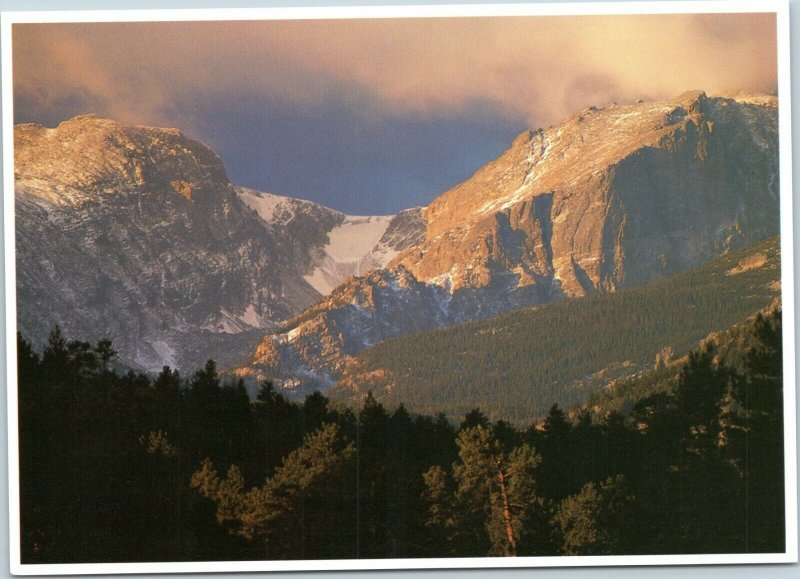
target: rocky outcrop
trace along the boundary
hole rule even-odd
[[[440,196],[423,211],[424,238],[398,255],[385,271],[353,281],[299,316],[281,332],[264,338],[256,356],[238,373],[274,379],[301,392],[335,382],[347,357],[377,341],[411,332],[484,317],[517,308],[641,284],[673,274],[728,251],[775,234],[779,229],[777,113],[773,100],[709,98],[703,92],[690,92],[668,101],[586,109],[553,128],[522,133],[499,158],[477,171],[470,179]],[[414,314],[396,315],[403,300],[394,290],[398,280],[415,289]],[[358,296],[372,291],[377,279],[383,280],[379,300],[363,302]],[[319,352],[308,345],[325,343]]]
[[[204,145],[173,129],[128,126],[90,115],[77,117],[52,128],[31,124],[15,126],[15,193],[18,329],[39,346],[57,323],[67,335],[89,340],[111,337],[123,363],[138,369],[159,370],[165,365],[191,370],[213,357],[223,366],[244,362],[265,332],[322,298],[322,294],[308,279],[318,267],[331,233],[348,219],[344,214],[312,203],[245,189],[230,183],[221,159]],[[379,249],[377,241],[358,249],[366,256]],[[386,262],[370,258],[379,267]],[[388,216],[384,231],[393,221]]]
[[[290,321],[280,334],[267,337],[259,344],[249,365],[235,371],[238,376],[274,380],[286,388],[299,388],[297,392],[307,392],[316,389],[326,389],[334,384],[345,367],[349,357],[388,338],[410,332],[421,331],[446,325],[450,322],[444,302],[449,297],[442,288],[418,282],[401,266],[390,271],[380,270],[363,277],[350,279],[322,301]]]
[[[642,283],[677,272],[726,251],[777,232],[778,199],[777,108],[728,99],[709,98],[702,92],[689,92],[669,101],[586,109],[554,128],[522,133],[505,153],[466,181],[435,200],[426,211],[426,242],[396,259],[421,280],[440,284],[445,277],[453,289],[490,286],[498,273],[517,275],[516,288],[536,284],[549,297],[584,295],[596,290],[607,291]]]

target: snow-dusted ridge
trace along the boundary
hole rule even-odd
[[[110,337],[118,351],[121,364],[157,372],[165,365],[192,370],[211,357],[223,367],[237,363],[258,343],[259,336],[318,300],[321,295],[301,277],[319,247],[327,242],[326,232],[343,219],[312,203],[265,196],[256,211],[240,199],[241,192],[230,182],[221,159],[207,147],[176,130],[131,126],[87,114],[61,123],[55,129],[33,124],[18,125],[14,128],[16,251],[19,331],[39,348],[57,323],[67,336],[92,341]],[[287,203],[294,211],[278,211]],[[265,216],[273,220],[266,228]]]
[[[321,256],[311,273],[303,276],[308,283],[323,295],[327,295],[347,278],[364,274],[374,269],[384,267],[397,252],[387,253],[374,253],[394,216],[357,216],[345,215],[343,222],[328,232],[329,242],[323,247]]]
[[[349,277],[362,275],[386,266],[399,252],[396,236],[391,239],[385,238],[390,226],[403,213],[396,215],[348,215],[312,202],[239,187],[237,193],[242,202],[257,213],[267,228],[280,228],[293,237],[303,225],[297,216],[302,213],[315,213],[324,215],[325,228],[326,242],[312,250],[309,265],[301,272],[303,279],[323,296],[327,295]]]
[[[336,379],[360,351],[385,339],[572,297],[636,286],[672,275],[731,250],[777,234],[778,193],[777,116],[774,97],[744,96],[737,99],[709,97],[701,91],[689,91],[666,101],[583,109],[557,126],[522,132],[505,152],[479,170],[471,178],[435,199],[418,217],[426,232],[387,261],[387,267],[351,280],[284,326],[284,332],[266,336],[239,375],[291,382],[295,391],[307,393]]]

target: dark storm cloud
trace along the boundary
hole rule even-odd
[[[424,203],[495,155],[515,134],[529,127],[547,126],[585,106],[667,97],[698,87],[712,94],[767,91],[776,85],[775,17],[768,14],[744,15],[677,15],[307,21],[59,24],[16,24],[13,30],[15,121],[52,124],[76,114],[91,112],[129,123],[175,126],[209,144],[223,156],[232,177],[240,183],[315,200],[352,212],[390,212],[409,204]]]
[[[480,105],[470,107],[467,115],[435,115],[420,119],[385,111],[378,116],[374,109],[365,112],[357,99],[332,99],[316,104],[296,108],[283,103],[269,103],[252,96],[238,99],[236,108],[226,108],[223,103],[203,103],[199,109],[203,120],[199,129],[216,141],[214,146],[225,159],[236,159],[236,163],[226,162],[232,180],[240,184],[271,192],[315,200],[354,214],[384,214],[427,203],[436,195],[470,176],[475,169],[502,151],[522,126],[522,119],[507,119]]]

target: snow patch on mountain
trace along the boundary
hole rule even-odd
[[[176,367],[176,352],[170,345],[163,341],[155,341],[151,343],[153,348],[160,359],[163,367],[164,366]]]
[[[297,218],[302,214],[323,214],[327,218],[323,232],[325,244],[310,244],[317,247],[309,256],[309,266],[301,277],[322,295],[327,295],[348,277],[365,273],[377,267],[382,267],[387,262],[368,258],[382,238],[394,216],[358,216],[348,215],[308,201],[237,187],[238,195],[245,205],[256,212],[268,229],[280,228],[293,237],[302,225]],[[387,258],[393,258],[395,254],[386,254]]]
[[[374,269],[382,267],[398,252],[388,252],[373,254],[394,216],[355,216],[345,215],[342,223],[328,232],[328,242],[322,249],[319,260],[313,270],[304,276],[305,280],[323,295],[327,295],[348,277],[362,275]]]
[[[410,244],[420,240],[425,227],[420,217],[423,209],[417,208],[403,211],[395,215],[371,216],[348,215],[312,202],[258,191],[237,186],[237,193],[241,201],[261,218],[264,227],[280,236],[295,239],[308,238],[308,251],[307,262],[298,264],[302,278],[319,293],[325,296],[350,277],[364,275],[375,269],[384,267]],[[313,224],[317,234],[306,231]]]
[[[395,216],[351,216],[347,215],[342,224],[330,231],[328,235],[330,242],[324,249],[325,253],[330,256],[337,262],[343,263],[350,262],[358,262],[368,255],[385,233],[391,220]]]
[[[251,304],[246,307],[244,314],[239,318],[243,321],[249,325],[255,327],[262,327],[265,323],[261,316],[259,316],[254,305]]]
[[[290,199],[287,197],[261,192],[246,188],[238,188],[239,198],[250,208],[256,211],[261,218],[266,222],[272,221],[278,209],[282,206],[288,205]]]

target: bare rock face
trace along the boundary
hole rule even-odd
[[[239,200],[220,159],[206,147],[175,130],[124,126],[92,115],[69,120],[52,129],[26,124],[15,128],[15,174],[18,330],[40,344],[57,323],[68,335],[85,339],[112,338],[123,362],[137,368],[155,370],[164,365],[190,366],[213,356],[232,362],[237,358],[227,354],[229,346],[239,348],[254,343],[255,330],[262,332],[318,298],[318,294],[290,270],[287,255],[273,249],[279,242]]]
[[[407,333],[489,316],[516,308],[548,303],[561,298],[637,285],[682,271],[728,251],[779,232],[777,108],[773,99],[740,99],[710,98],[701,92],[690,92],[668,101],[586,109],[553,128],[522,133],[499,158],[477,171],[470,179],[443,194],[423,210],[424,237],[394,258],[385,271],[352,281],[296,318],[280,333],[264,338],[254,359],[238,373],[271,379],[301,392],[336,382],[349,356],[381,340]],[[414,287],[414,300],[408,301],[405,293],[407,287]],[[374,293],[380,299],[362,299]]]
[[[522,133],[502,156],[477,172],[471,179],[444,194],[428,206],[426,241],[397,259],[421,280],[440,284],[444,278],[456,289],[491,285],[497,272],[517,275],[517,287],[535,284],[554,298],[560,295],[576,296],[638,284],[685,269],[733,247],[755,241],[777,231],[777,109],[769,106],[709,97],[700,92],[689,92],[669,101],[586,109],[553,129]]]
[[[223,163],[209,148],[174,129],[126,126],[90,115],[67,120],[54,129],[30,124],[15,127],[15,178],[18,329],[39,346],[57,323],[68,336],[89,340],[111,337],[123,363],[139,369],[160,370],[163,364],[190,370],[212,357],[222,366],[242,363],[268,330],[322,298],[322,292],[309,281],[320,266],[331,232],[347,221],[347,216],[316,204],[237,187],[229,182]],[[378,243],[394,218],[390,215],[372,246],[359,249],[366,256],[380,248]],[[398,252],[394,249],[380,259],[370,258],[370,263],[380,267]]]
[[[258,345],[250,364],[235,371],[238,376],[274,380],[287,389],[300,387],[299,392],[307,392],[316,389],[326,389],[333,385],[344,370],[349,357],[385,339],[411,332],[428,330],[450,323],[443,301],[449,297],[442,288],[419,282],[401,266],[390,270],[379,270],[361,278],[351,278],[323,300],[290,321],[280,334],[269,336]]]

